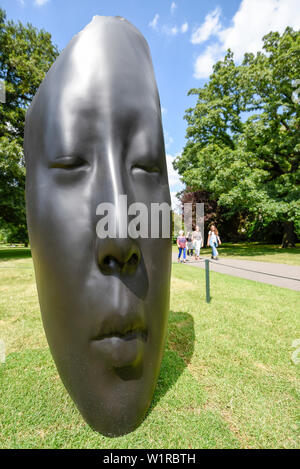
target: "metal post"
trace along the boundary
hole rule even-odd
[[[205,259],[205,265],[206,283],[206,302],[209,303],[210,301],[210,287],[209,270],[209,259]]]

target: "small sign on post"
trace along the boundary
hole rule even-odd
[[[0,79],[0,103],[5,103],[6,101],[5,87],[5,83],[4,80]]]
[[[206,284],[206,302],[209,303],[210,301],[210,285],[209,268],[209,259],[205,259],[205,266]]]
[[[3,363],[5,363],[6,357],[5,343],[4,341],[0,339],[0,364]]]

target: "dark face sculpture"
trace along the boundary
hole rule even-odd
[[[119,225],[124,213],[119,196],[126,195],[128,206],[135,202],[143,203],[150,210],[151,203],[170,202],[159,100],[148,47],[143,37],[131,24],[120,18],[95,17],[91,23],[71,41],[47,74],[27,114],[24,145],[27,169],[26,194],[28,224],[43,322],[50,348],[60,375],[68,391],[86,420],[96,430],[107,435],[119,435],[132,431],[142,420],[150,404],[158,375],[162,356],[168,315],[171,248],[170,238],[145,238],[119,237],[101,239],[97,236],[96,227],[99,220],[96,210],[99,204],[107,201],[115,206],[118,236],[121,230]]]

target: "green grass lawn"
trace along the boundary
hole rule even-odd
[[[300,244],[296,244],[296,248],[281,249],[280,245],[274,245],[268,244],[268,245],[256,243],[222,243],[222,245],[218,247],[220,257],[225,257],[244,260],[279,263],[293,265],[300,265]],[[201,249],[201,255],[211,255],[211,248],[206,247]],[[173,250],[177,251],[177,248],[174,244]]]
[[[204,271],[185,265],[173,264],[171,299],[168,339],[160,376],[152,407],[142,425],[133,433],[114,439],[104,437],[92,431],[82,419],[60,381],[47,346],[41,322],[31,259],[27,251],[9,250],[10,255],[2,255],[0,266],[0,339],[5,341],[7,349],[6,364],[0,364],[0,448],[9,448],[237,448],[296,448],[300,445],[297,415],[300,393],[299,368],[291,359],[293,340],[300,338],[299,317],[300,298],[298,292],[211,272],[212,301],[208,306],[205,302],[204,287]]]

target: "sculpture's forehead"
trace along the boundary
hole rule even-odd
[[[53,134],[66,144],[80,134],[85,133],[87,140],[94,135],[111,131],[115,128],[123,129],[126,134],[129,125],[134,126],[145,127],[152,132],[158,130],[161,124],[159,99],[151,59],[147,45],[144,39],[133,26],[128,23],[115,18],[101,18],[94,20],[85,29],[70,42],[48,73],[32,106],[31,118],[44,128],[43,134],[45,138],[53,139]]]
[[[154,95],[146,91],[137,94],[133,88],[127,87],[126,93],[117,88],[111,89],[109,84],[102,86],[98,82],[94,82],[85,90],[74,89],[70,82],[55,102],[48,98],[44,108],[45,114],[42,135],[48,150],[52,153],[65,153],[72,152],[79,144],[84,148],[98,144],[104,146],[111,143],[115,146],[134,139],[138,135],[143,135],[145,140],[152,140],[152,145],[162,137],[160,111]]]
[[[153,101],[157,104],[158,96],[152,64],[147,45],[142,37],[130,24],[115,19],[111,22],[104,21],[99,24],[95,20],[86,27],[70,44],[57,62],[57,66],[54,70],[54,82],[51,88],[58,85],[62,102],[79,99],[83,96],[87,102],[96,100],[104,106],[106,102],[111,104],[137,101]]]

